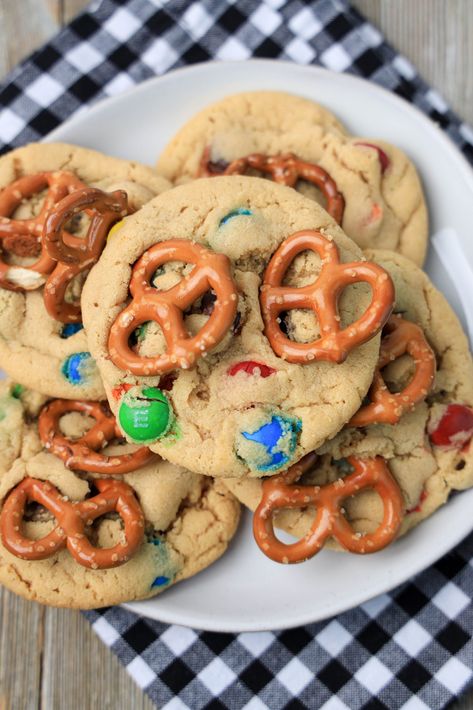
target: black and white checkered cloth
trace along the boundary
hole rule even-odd
[[[473,535],[438,563],[406,585],[327,622],[281,632],[244,633],[238,635],[210,633],[148,621],[118,607],[86,614],[98,635],[117,654],[137,683],[160,708],[275,710],[296,708],[419,710],[444,708],[473,682]],[[89,9],[15,70],[0,87],[0,152],[42,137],[65,119],[104,96],[114,95],[147,78],[190,63],[212,59],[245,59],[252,56],[288,59],[304,64],[313,63],[369,78],[409,100],[440,124],[473,163],[473,130],[459,120],[438,93],[425,84],[411,64],[387,45],[381,34],[344,0],[106,0],[90,4]]]

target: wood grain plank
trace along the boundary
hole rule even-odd
[[[62,25],[62,19],[63,9],[62,11],[64,0],[41,0],[45,5],[49,11],[50,15],[54,18],[55,23],[58,27]]]
[[[7,29],[7,23],[8,21],[6,15],[5,0],[0,0],[0,80],[9,71],[10,67],[7,46],[7,41],[5,36]]]
[[[436,88],[459,114],[468,122],[473,123],[473,74],[471,70],[472,52],[471,45],[473,34],[473,3],[469,0],[409,0],[397,0],[393,2],[374,0],[355,0],[353,4],[371,20],[380,27],[388,40],[416,66],[420,73],[432,86]]]
[[[34,710],[38,709],[42,676],[43,650],[43,636],[45,609],[38,604],[28,602],[0,587],[0,710]]]
[[[74,707],[83,710],[141,710],[151,710],[155,707],[144,693],[134,682],[117,659],[98,638],[79,612],[60,609],[46,609],[45,614],[44,647],[44,658],[41,697],[41,707],[47,710],[63,710]],[[80,706],[76,703],[80,697]]]
[[[88,3],[88,0],[62,0],[63,4],[63,14],[62,19],[64,23],[68,23],[82,11],[83,11]]]
[[[41,0],[0,0],[0,45],[2,49],[0,53],[0,76],[4,75],[22,59],[33,51],[45,41],[56,31],[58,26],[55,17],[46,3]]]

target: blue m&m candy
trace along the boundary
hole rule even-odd
[[[61,371],[64,377],[73,385],[81,385],[88,379],[95,364],[94,360],[89,352],[79,352],[71,355],[64,360],[61,367]]]
[[[261,452],[256,462],[247,462],[251,467],[263,472],[276,470],[289,463],[295,450],[297,442],[297,435],[301,430],[302,426],[299,420],[281,415],[273,415],[270,421],[264,424],[256,430],[252,432],[242,432],[242,436],[247,440],[256,443]]]
[[[173,580],[175,575],[175,571],[170,561],[168,547],[163,537],[155,537],[148,541],[156,547],[154,556],[156,567],[162,573],[155,577],[151,584],[151,588],[162,588],[170,584]]]
[[[252,211],[247,208],[236,208],[222,218],[220,222],[220,226],[224,225],[234,218],[240,216],[250,216],[253,214]]]
[[[83,329],[82,323],[68,323],[63,326],[59,336],[63,339],[67,339]]]

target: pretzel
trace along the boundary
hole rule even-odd
[[[24,257],[39,257],[35,263],[27,266],[10,265],[0,258],[0,287],[17,291],[38,288],[43,282],[39,275],[47,275],[54,269],[55,261],[46,251],[41,237],[45,221],[51,209],[61,200],[71,192],[83,186],[82,182],[71,173],[59,172],[44,172],[22,177],[5,187],[0,193],[0,235],[2,250]],[[37,216],[27,219],[10,219],[23,200],[48,190],[41,208]],[[30,272],[30,283],[26,282],[24,271]]]
[[[129,484],[112,479],[94,479],[94,485],[99,490],[99,494],[80,502],[69,502],[51,483],[29,477],[22,480],[7,496],[0,517],[0,530],[3,544],[10,553],[23,560],[38,560],[47,559],[66,547],[77,563],[85,567],[96,570],[116,567],[128,561],[141,545],[144,538],[144,518],[142,510]],[[94,520],[115,510],[123,521],[125,541],[108,548],[97,548],[86,538],[86,528],[92,524]],[[49,533],[40,539],[32,540],[21,534],[21,523],[23,519],[26,505],[28,501],[34,501],[45,507],[56,518],[57,526]]]
[[[68,287],[75,277],[79,275],[82,271],[75,265],[69,265],[57,263],[55,269],[48,277],[43,290],[43,299],[46,310],[51,317],[55,320],[66,324],[82,322],[82,315],[79,301],[67,302],[65,298]]]
[[[123,437],[114,416],[106,403],[72,400],[56,399],[46,405],[41,411],[38,422],[39,435],[44,446],[53,454],[61,459],[67,468],[110,475],[129,473],[136,470],[157,457],[146,447],[140,447],[132,453],[110,456],[100,453],[101,449],[114,439]],[[94,426],[81,437],[75,440],[68,439],[60,430],[60,418],[70,412],[79,412],[96,420]]]
[[[63,263],[90,266],[96,262],[103,249],[109,229],[114,224],[128,214],[127,194],[122,190],[117,190],[111,193],[107,193],[99,189],[85,187],[64,198],[51,210],[45,222],[43,237],[46,250],[51,258]],[[63,238],[63,226],[77,214],[85,211],[91,215],[91,221],[85,238],[79,240],[76,245],[67,244]]]
[[[51,317],[63,323],[72,323],[81,321],[80,303],[67,303],[65,297],[68,286],[74,278],[97,262],[104,247],[110,227],[128,214],[127,197],[124,191],[119,190],[109,194],[98,189],[85,187],[64,198],[50,212],[45,222],[43,233],[44,247],[51,258],[59,262],[48,278],[44,289],[43,296],[46,309]],[[74,215],[85,211],[90,215],[91,219],[85,238],[64,241],[64,226]]]
[[[403,499],[399,486],[389,471],[386,461],[381,457],[362,459],[351,455],[347,460],[355,471],[344,478],[322,486],[296,484],[299,477],[313,466],[317,458],[316,454],[312,453],[280,475],[270,477],[263,482],[262,499],[253,517],[253,531],[258,547],[272,560],[282,563],[293,563],[305,561],[319,552],[328,538],[334,538],[346,550],[359,554],[376,552],[390,544],[395,537],[403,519]],[[342,505],[344,500],[367,488],[375,490],[383,502],[383,520],[374,532],[362,535],[356,532],[344,515]],[[273,516],[276,510],[306,508],[313,505],[316,509],[314,520],[307,534],[295,543],[286,544],[277,539],[274,532]]]
[[[156,244],[146,251],[134,265],[130,282],[131,302],[117,317],[111,327],[108,342],[110,358],[118,367],[135,375],[162,375],[179,367],[185,369],[191,367],[197,359],[220,342],[231,327],[236,314],[238,297],[236,286],[232,278],[229,259],[225,255],[215,253],[200,245],[186,240],[173,239]],[[144,357],[134,352],[129,345],[129,338],[136,328],[147,321],[154,321],[160,326],[167,345],[166,353],[153,357]],[[198,298],[211,289],[216,295],[213,309],[206,323],[195,336],[189,335],[185,326],[183,313]],[[193,271],[173,287],[161,292],[149,284],[157,268],[171,261],[177,261],[195,264]]]
[[[206,146],[203,151],[200,161],[196,177],[212,177],[225,175],[225,172],[230,163],[223,159],[215,161],[211,159],[211,146]]]
[[[398,423],[403,414],[413,409],[416,404],[424,400],[433,385],[436,369],[435,355],[425,338],[423,332],[420,327],[397,315],[390,317],[383,332],[378,363],[369,393],[371,402],[365,406],[361,407],[348,423],[349,426],[360,427],[381,423],[392,424]],[[395,394],[390,392],[382,376],[382,368],[407,353],[414,359],[415,370],[411,380],[401,392]]]
[[[387,272],[379,265],[369,262],[340,263],[338,249],[334,241],[315,230],[305,230],[293,234],[284,241],[273,255],[266,269],[260,295],[261,308],[267,336],[273,350],[277,355],[292,363],[305,363],[316,359],[341,363],[346,359],[350,351],[375,336],[385,324],[392,310],[394,299],[394,286]],[[316,313],[322,334],[320,338],[309,343],[300,343],[291,340],[282,332],[278,318],[280,313],[292,309],[308,309],[312,309]],[[366,282],[372,287],[372,299],[370,305],[359,319],[345,328],[341,329],[337,306],[339,297],[346,286],[359,282]],[[322,268],[314,283],[300,288],[282,286],[283,279],[290,265],[297,255],[306,250],[314,251],[321,257]]]
[[[226,175],[245,174],[248,169],[254,169],[268,175],[277,183],[294,188],[299,180],[304,180],[316,186],[322,193],[326,201],[325,209],[339,225],[342,221],[345,204],[344,197],[338,190],[336,183],[328,173],[318,165],[301,160],[292,153],[271,156],[255,153],[232,161],[222,174]]]

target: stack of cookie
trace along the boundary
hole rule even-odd
[[[254,537],[263,554],[280,563],[303,562],[327,544],[359,554],[379,551],[446,501],[451,490],[473,486],[473,458],[468,447],[473,433],[473,366],[466,339],[455,315],[421,269],[428,237],[427,211],[417,171],[401,151],[377,140],[351,137],[331,113],[306,99],[270,91],[232,96],[204,110],[181,129],[159,158],[156,170],[75,147],[55,144],[30,145],[0,159],[0,234],[3,243],[0,279],[0,365],[11,379],[3,384],[0,431],[4,441],[0,458],[0,582],[19,593],[48,604],[90,607],[149,597],[208,566],[226,550],[238,524],[240,502],[254,511]],[[288,545],[276,537],[276,527],[298,538]]]
[[[89,608],[149,597],[208,566],[224,552],[237,527],[241,507],[223,484],[167,462],[144,445],[127,444],[106,401],[102,378],[90,351],[82,319],[80,296],[92,265],[99,259],[112,226],[128,214],[137,213],[145,203],[171,186],[152,169],[73,146],[40,144],[19,149],[0,159],[0,234],[2,241],[0,296],[0,365],[11,379],[3,383],[0,399],[0,483],[1,513],[0,582],[19,594],[43,603],[70,607]]]

